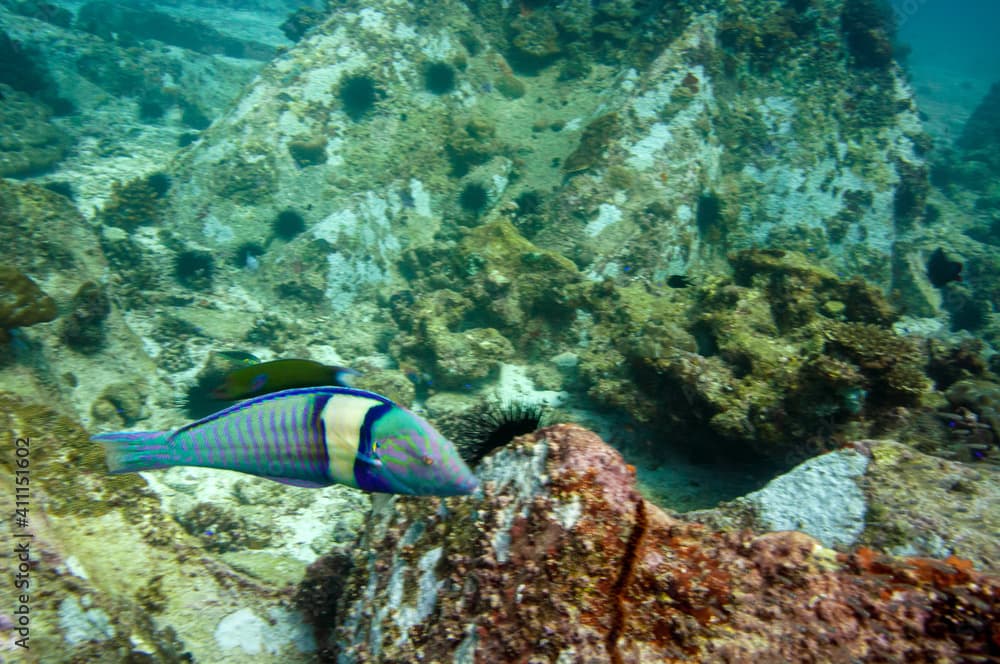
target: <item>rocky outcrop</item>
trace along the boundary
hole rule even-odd
[[[67,197],[34,184],[0,180],[0,246],[5,247],[5,264],[0,271],[0,340],[7,341],[4,329],[19,328],[16,344],[0,343],[0,353],[17,361],[0,363],[0,384],[5,390],[78,414],[91,412],[95,397],[109,384],[125,382],[132,399],[144,403],[152,364],[136,335],[130,330],[120,309],[112,308],[107,288],[122,284],[118,277],[106,277],[107,264],[99,240]],[[121,417],[112,410],[108,426],[122,425]],[[61,322],[53,325],[33,324],[55,318],[58,313]],[[28,276],[38,286],[29,286]]]
[[[1000,531],[1000,513],[994,508],[1000,498],[1000,480],[990,464],[966,464],[921,453],[911,447],[890,440],[863,440],[829,453],[813,457],[768,483],[765,487],[710,510],[684,513],[684,519],[719,529],[749,528],[757,532],[792,529],[808,533],[826,546],[843,551],[862,544],[900,556],[925,556],[943,558],[953,555],[972,561],[977,568],[994,573],[1000,572],[1000,544],[994,534]]]
[[[817,657],[834,663],[867,660],[947,661],[996,655],[1000,646],[991,630],[1000,608],[1000,579],[977,572],[964,559],[893,559],[866,548],[838,554],[799,532],[720,531],[676,519],[643,499],[635,490],[633,470],[594,434],[573,425],[556,425],[522,438],[484,460],[478,471],[484,488],[474,497],[436,502],[399,499],[375,513],[356,550],[350,575],[323,583],[315,573],[299,594],[314,615],[325,661],[590,661],[594,662],[805,661]],[[317,564],[317,569],[343,569],[343,558]]]
[[[908,89],[885,51],[889,23],[874,25],[864,35],[879,35],[879,58],[865,57],[856,32],[843,21],[844,6],[878,3],[831,0],[788,8],[770,3],[671,3],[641,10],[625,2],[595,9],[588,6],[518,8],[515,3],[450,1],[433,6],[384,1],[340,4],[303,39],[265,68],[244,95],[172,169],[186,179],[170,196],[176,230],[214,251],[233,251],[242,240],[268,245],[260,267],[271,283],[296,285],[312,275],[321,280],[331,310],[367,309],[373,296],[401,287],[399,260],[407,248],[429,245],[436,232],[454,238],[461,227],[507,219],[530,240],[569,258],[593,278],[626,277],[661,283],[669,273],[724,271],[726,250],[772,245],[809,252],[832,268],[888,286],[894,237],[921,217],[926,184],[922,133]],[[309,231],[290,244],[268,243],[273,217],[291,205],[303,212]],[[290,274],[288,266],[302,262],[305,274]],[[464,275],[441,275],[458,286]]]

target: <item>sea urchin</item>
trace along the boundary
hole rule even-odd
[[[545,404],[523,400],[503,401],[492,399],[485,399],[471,409],[464,417],[455,436],[455,441],[465,460],[471,464],[477,463],[490,452],[511,442],[515,437],[533,432],[543,425],[547,414]]]

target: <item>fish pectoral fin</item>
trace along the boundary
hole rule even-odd
[[[377,468],[382,466],[383,462],[375,456],[370,456],[359,452],[355,455],[357,459],[367,464]]]

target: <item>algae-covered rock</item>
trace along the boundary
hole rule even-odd
[[[514,353],[512,344],[493,328],[474,328],[463,332],[447,333],[435,337],[432,341],[432,351],[434,355],[434,376],[442,388],[450,388],[469,389],[487,378],[495,375],[500,363],[512,357]]]
[[[203,502],[197,504],[177,519],[189,534],[199,539],[208,551],[225,552],[263,548],[268,544],[269,538],[268,530],[257,525],[212,503]]]
[[[134,426],[136,422],[148,417],[148,412],[145,405],[146,393],[146,387],[133,383],[114,383],[107,386],[92,404],[91,409],[91,415],[98,421],[116,428],[122,428]]]
[[[1000,487],[992,468],[940,459],[891,440],[864,440],[852,442],[842,449],[813,457],[771,481],[763,488],[712,509],[689,512],[683,518],[723,529],[751,528],[756,531],[793,529],[802,531],[841,551],[863,544],[896,555],[918,555],[939,558],[958,556],[993,574],[1000,570],[1000,546],[993,535],[1000,526],[994,504]]]
[[[378,369],[376,370],[365,370],[362,375],[351,381],[354,386],[386,396],[396,403],[410,408],[416,395],[413,381],[408,378],[401,370]]]
[[[0,159],[0,177],[21,177],[38,174],[50,169],[64,158],[72,142],[69,136],[61,129],[50,122],[51,112],[47,106],[24,93],[17,91],[6,85],[0,84]]]
[[[503,661],[512,654],[541,660],[644,661],[704,661],[720,656],[742,661],[771,657],[797,662],[825,649],[831,638],[851,658],[918,656],[949,659],[961,653],[988,653],[992,647],[989,624],[996,620],[1000,581],[994,574],[975,571],[970,561],[953,556],[943,560],[920,558],[896,559],[865,547],[838,555],[802,533],[719,530],[672,517],[637,495],[633,472],[618,454],[590,432],[572,425],[556,425],[523,437],[485,458],[478,469],[483,488],[471,497],[446,500],[442,509],[421,501],[397,499],[372,514],[373,525],[360,540],[350,566],[339,551],[313,570],[328,570],[326,584],[315,575],[300,589],[299,604],[308,609],[320,640],[322,661],[373,662],[400,659],[449,659],[457,652],[470,660]],[[886,577],[893,579],[893,593],[882,593]],[[431,615],[436,629],[424,629]],[[865,606],[863,616],[850,607]]]
[[[327,156],[326,151],[327,139],[321,136],[319,137],[303,137],[289,142],[288,147],[289,153],[299,167],[305,167],[323,164],[327,161]]]
[[[165,512],[159,499],[139,474],[108,475],[101,446],[92,442],[79,423],[47,406],[1,393],[0,406],[6,415],[0,423],[0,437],[26,453],[30,483],[26,525],[12,525],[17,534],[31,534],[26,550],[29,585],[20,591],[29,595],[30,627],[27,653],[43,653],[44,660],[57,663],[134,661],[176,663],[195,660],[221,662],[250,657],[262,662],[307,662],[314,646],[298,614],[283,609],[285,583],[297,580],[286,562],[279,561],[283,571],[264,571],[258,561],[253,576],[233,568],[206,550]],[[226,619],[240,611],[268,616],[270,623],[242,624],[242,638],[259,640],[257,653],[250,653],[228,638]],[[0,488],[15,496],[15,470],[24,473],[26,468],[16,466],[13,452],[0,458]],[[9,593],[10,607],[4,610],[5,622],[21,604]],[[1,630],[12,637],[8,622]],[[299,579],[305,565],[298,566]]]
[[[459,330],[459,324],[468,310],[469,301],[450,291],[438,291],[417,302],[406,314],[411,332],[393,340],[391,348],[403,368],[415,363],[423,368],[430,385],[446,389],[470,389],[490,377],[495,377],[499,363],[514,356],[514,349],[510,341],[493,328],[472,328]]]
[[[520,345],[528,341],[525,334],[531,326],[558,326],[573,314],[570,287],[581,280],[581,275],[569,260],[555,252],[539,248],[522,236],[510,222],[504,220],[489,222],[469,230],[453,249],[447,251],[419,250],[406,256],[406,265],[417,278],[413,284],[417,292],[434,287],[444,279],[448,279],[461,289],[465,305],[442,308],[450,326],[467,325],[476,320],[487,320]]]
[[[996,572],[1000,567],[1000,543],[994,535],[1000,528],[1000,515],[995,508],[1000,492],[997,475],[991,467],[942,460],[938,457],[919,453],[908,446],[886,441],[866,442],[861,448],[872,460],[860,484],[868,503],[865,529],[858,541],[896,555],[921,555],[941,558],[952,555],[972,560],[979,567]]]
[[[966,409],[974,415],[976,423],[980,421],[988,427],[991,438],[990,442],[1000,444],[1000,384],[992,381],[977,379],[967,379],[956,382],[947,390],[946,395],[949,403],[952,408]],[[962,427],[959,422],[955,426]]]
[[[809,439],[860,435],[867,418],[889,417],[894,408],[917,406],[932,385],[923,371],[928,359],[919,342],[897,335],[890,326],[898,316],[879,290],[858,279],[842,280],[797,252],[749,250],[732,254],[733,279],[708,278],[701,287],[676,290],[634,285],[618,286],[609,280],[582,290],[579,297],[594,314],[595,325],[587,333],[592,341],[581,357],[580,373],[592,398],[623,408],[640,421],[660,426],[663,421],[691,426],[690,435],[701,437],[705,426],[723,439],[778,459],[797,454]]]
[[[562,167],[566,173],[577,173],[585,171],[595,165],[601,157],[604,150],[619,130],[620,122],[616,113],[608,113],[597,118],[589,123],[584,129],[578,147],[564,161]]]

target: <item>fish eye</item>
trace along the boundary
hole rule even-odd
[[[428,466],[433,465],[434,462],[432,458],[428,456],[424,456],[423,458],[422,456],[422,462],[426,465]]]

